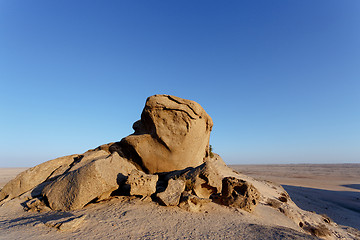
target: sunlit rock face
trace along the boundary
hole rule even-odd
[[[195,167],[201,165],[205,160],[209,158],[209,142],[210,134],[213,124],[212,119],[198,103],[173,96],[167,95],[155,95],[148,98],[139,121],[135,122],[133,126],[135,133],[123,139],[120,143],[121,150],[126,157],[130,159],[146,172],[150,173],[165,172],[183,169],[189,167]]]

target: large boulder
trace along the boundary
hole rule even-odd
[[[81,155],[76,154],[62,157],[52,160],[43,163],[29,169],[21,173],[14,179],[9,182],[1,189],[0,194],[0,202],[3,200],[9,200],[27,192],[38,186],[38,185],[42,183],[58,176],[62,174],[66,171],[71,167],[73,163],[77,161]]]
[[[90,162],[98,159],[107,157],[110,154],[106,151],[102,150],[98,150],[96,151],[89,151],[83,154],[76,154],[62,157],[51,160],[38,165],[27,170],[21,173],[14,179],[4,186],[4,187],[0,192],[0,202],[3,200],[9,200],[30,191],[29,195],[33,197],[38,196],[41,192],[43,187],[50,183],[60,176],[69,172],[77,169],[85,165]]]
[[[135,122],[133,126],[135,133],[121,140],[120,147],[121,154],[135,162],[144,171],[150,173],[166,172],[184,169],[188,167],[195,167],[201,165],[205,160],[209,158],[209,140],[210,134],[213,124],[212,120],[202,107],[196,102],[168,95],[155,95],[148,98],[139,121]]]
[[[69,210],[80,209],[93,200],[104,198],[104,195],[109,196],[113,191],[118,189],[120,184],[126,180],[127,176],[132,170],[136,170],[135,166],[125,159],[121,157],[116,153],[114,153],[106,158],[96,159],[77,169],[61,176],[51,183],[44,187],[42,194],[47,200],[50,208],[54,210]]]

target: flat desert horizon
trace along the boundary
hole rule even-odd
[[[289,194],[291,199],[301,208],[308,211],[327,216],[338,224],[351,227],[360,230],[360,164],[273,164],[269,165],[229,165],[236,171],[254,178],[281,184]],[[101,224],[107,222],[112,218],[117,219],[117,212],[122,211],[120,219],[127,217],[129,222],[140,221],[133,227],[125,225],[130,229],[116,230],[118,238],[137,237],[153,238],[160,237],[176,236],[180,238],[200,238],[211,237],[218,238],[217,234],[228,234],[228,230],[204,233],[204,229],[215,223],[210,221],[222,221],[225,226],[229,225],[238,228],[227,237],[232,239],[239,237],[247,239],[313,239],[309,236],[303,235],[280,228],[266,227],[268,223],[256,225],[257,236],[253,237],[250,233],[254,231],[248,226],[255,226],[250,220],[244,216],[235,220],[228,219],[235,213],[224,210],[212,214],[206,213],[207,219],[205,224],[205,218],[194,215],[187,216],[175,209],[166,210],[152,206],[131,204],[125,208],[114,201],[108,211],[106,205],[99,205],[93,210],[89,210],[88,214],[96,215],[96,211],[104,211],[103,215],[97,217]],[[18,219],[16,224],[9,222],[5,216],[1,221],[5,223],[3,230],[7,237],[18,237],[18,234],[29,234],[29,239],[37,239],[35,226],[29,228],[29,223]],[[142,229],[148,233],[137,233],[139,225],[148,223],[150,214],[159,220],[166,218],[170,223],[175,222],[176,228],[171,230],[166,227],[157,235],[152,236],[148,234],[159,229]],[[0,168],[0,189],[9,181],[28,168]],[[88,229],[87,232],[61,233],[64,235],[57,235],[62,239],[69,239],[76,236],[80,237],[111,236],[104,233]],[[176,224],[188,217],[195,223],[193,227],[185,223],[180,229]],[[188,231],[197,227],[202,230],[195,236],[193,232],[183,236],[181,231]],[[141,211],[145,212],[141,219],[138,215]],[[47,235],[45,233],[38,239],[45,239]],[[283,238],[279,238],[283,234],[288,234]],[[212,216],[213,220],[208,217]]]
[[[349,191],[360,192],[360,163],[347,163],[343,164],[245,164],[236,164],[228,165],[238,172],[258,179],[271,181],[283,185],[288,185],[302,187],[314,188],[332,191]],[[20,173],[29,168],[30,167],[0,167],[0,189],[8,182],[14,178]]]
[[[360,163],[346,164],[282,164],[260,165],[229,165],[234,169],[239,172],[252,177],[277,183],[281,185],[289,194],[292,200],[301,208],[308,211],[313,211],[319,214],[324,214],[328,216],[336,222],[340,224],[353,227],[360,230]]]

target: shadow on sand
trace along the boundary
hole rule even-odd
[[[350,188],[360,190],[360,184],[349,184],[345,185],[341,185],[341,186]]]
[[[360,230],[360,192],[342,191],[333,191],[311,188],[302,187],[286,185],[283,185],[284,189],[288,192],[292,200],[301,208],[308,211],[313,211],[319,214],[324,214],[331,218],[335,222],[339,224],[352,227]],[[347,186],[355,186],[356,188],[360,184],[351,184]]]
[[[6,220],[0,221],[0,228],[6,225],[8,228],[30,224],[35,225],[39,223],[45,223],[49,221],[62,219],[63,218],[69,217],[73,216],[73,214],[69,212],[47,212],[49,213],[36,214],[28,216],[25,216],[8,220]]]

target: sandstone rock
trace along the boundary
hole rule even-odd
[[[83,223],[86,218],[86,215],[78,216],[79,217],[74,216],[68,217],[55,220],[51,220],[44,223],[46,226],[50,227],[55,228],[61,231],[65,231],[74,230],[78,228]]]
[[[173,172],[159,174],[161,177],[162,182],[167,182],[173,179],[180,179],[185,181],[185,190],[191,192],[197,196],[201,198],[210,198],[214,194],[220,194],[222,190],[222,181],[223,177],[221,173],[218,171],[217,166],[215,161],[211,160],[207,160],[201,165],[195,168],[187,168],[182,170],[172,171]]]
[[[327,227],[326,225],[322,223],[317,225],[310,225],[309,223],[305,223],[302,227],[304,230],[319,238],[325,238],[325,239],[330,236],[331,236],[331,232]]]
[[[28,196],[25,205],[30,209],[37,210],[41,208],[41,196],[52,210],[71,210],[81,208],[93,200],[97,201],[108,198],[116,189],[118,194],[127,193],[127,186],[130,195],[141,195],[145,197],[154,194],[159,189],[158,198],[164,205],[177,205],[184,188],[192,194],[183,197],[182,207],[195,209],[205,199],[221,196],[221,200],[223,204],[235,206],[250,210],[247,201],[254,195],[246,196],[237,190],[249,185],[230,182],[223,182],[224,172],[231,171],[217,154],[209,155],[209,138],[213,123],[211,119],[201,106],[195,102],[168,95],[155,95],[148,98],[141,116],[141,120],[134,123],[135,133],[125,138],[120,142],[105,144],[79,155],[72,155],[46,162],[24,172],[2,189],[0,193],[0,200],[7,198],[11,199],[22,194]],[[148,174],[144,172],[157,173],[161,176],[160,182],[157,175]],[[227,187],[227,192],[222,189],[224,183]],[[31,200],[35,196],[39,196],[36,200]],[[249,191],[252,191],[253,187],[249,186]]]
[[[52,160],[46,162],[31,168],[21,173],[14,179],[8,183],[1,189],[0,194],[0,201],[7,199],[11,199],[17,197],[22,194],[34,188],[45,181],[58,176],[65,172],[70,166],[79,156],[78,154],[62,157]]]
[[[119,187],[118,183],[125,180],[127,174],[137,168],[125,159],[121,157],[116,153],[114,153],[106,158],[94,160],[83,166],[60,177],[48,185],[43,189],[42,194],[46,198],[51,209],[56,210],[68,210],[79,209],[81,208],[91,201],[104,195],[104,194],[108,195]]]
[[[211,159],[206,160],[206,162],[210,162],[216,167],[214,168],[219,168],[224,167],[229,168],[223,160],[217,153],[213,153],[213,157],[209,158]]]
[[[174,180],[175,179],[171,179],[168,181],[168,185],[165,191],[157,194],[157,196],[164,205],[169,206],[175,206],[179,204],[180,198],[182,193],[185,189],[185,181],[184,181],[180,179]]]
[[[186,179],[191,179],[193,183],[193,189],[192,189],[197,196],[201,198],[210,198],[211,195],[214,194],[220,193],[222,189],[222,177],[214,166],[212,162],[208,161],[186,174]]]
[[[132,170],[127,179],[126,184],[130,186],[130,195],[136,195],[147,196],[151,195],[156,192],[156,186],[158,179],[158,175],[146,174],[138,170]]]
[[[96,150],[98,151],[85,152],[84,154],[80,155],[79,159],[73,164],[69,170],[70,171],[74,171],[80,168],[93,161],[94,161],[108,157],[110,155],[109,152],[102,150]]]
[[[258,202],[260,195],[255,187],[248,183],[242,180],[232,177],[225,177],[222,181],[222,186],[221,203],[224,205],[233,207],[240,208],[249,212],[251,212],[254,208]]]
[[[209,156],[209,138],[213,123],[211,118],[199,104],[195,102],[168,95],[155,95],[148,98],[141,116],[141,120],[135,122],[133,126],[135,133],[123,139],[120,143],[120,152],[133,161],[146,172],[152,173],[173,171],[201,165]]]
[[[24,206],[24,210],[26,211],[37,212],[43,212],[51,210],[51,209],[46,206],[45,203],[38,198],[34,198],[24,202],[22,205]]]
[[[195,212],[199,212],[204,204],[208,203],[211,201],[208,199],[200,198],[187,192],[183,192],[183,193],[180,200],[179,207],[187,211]]]

